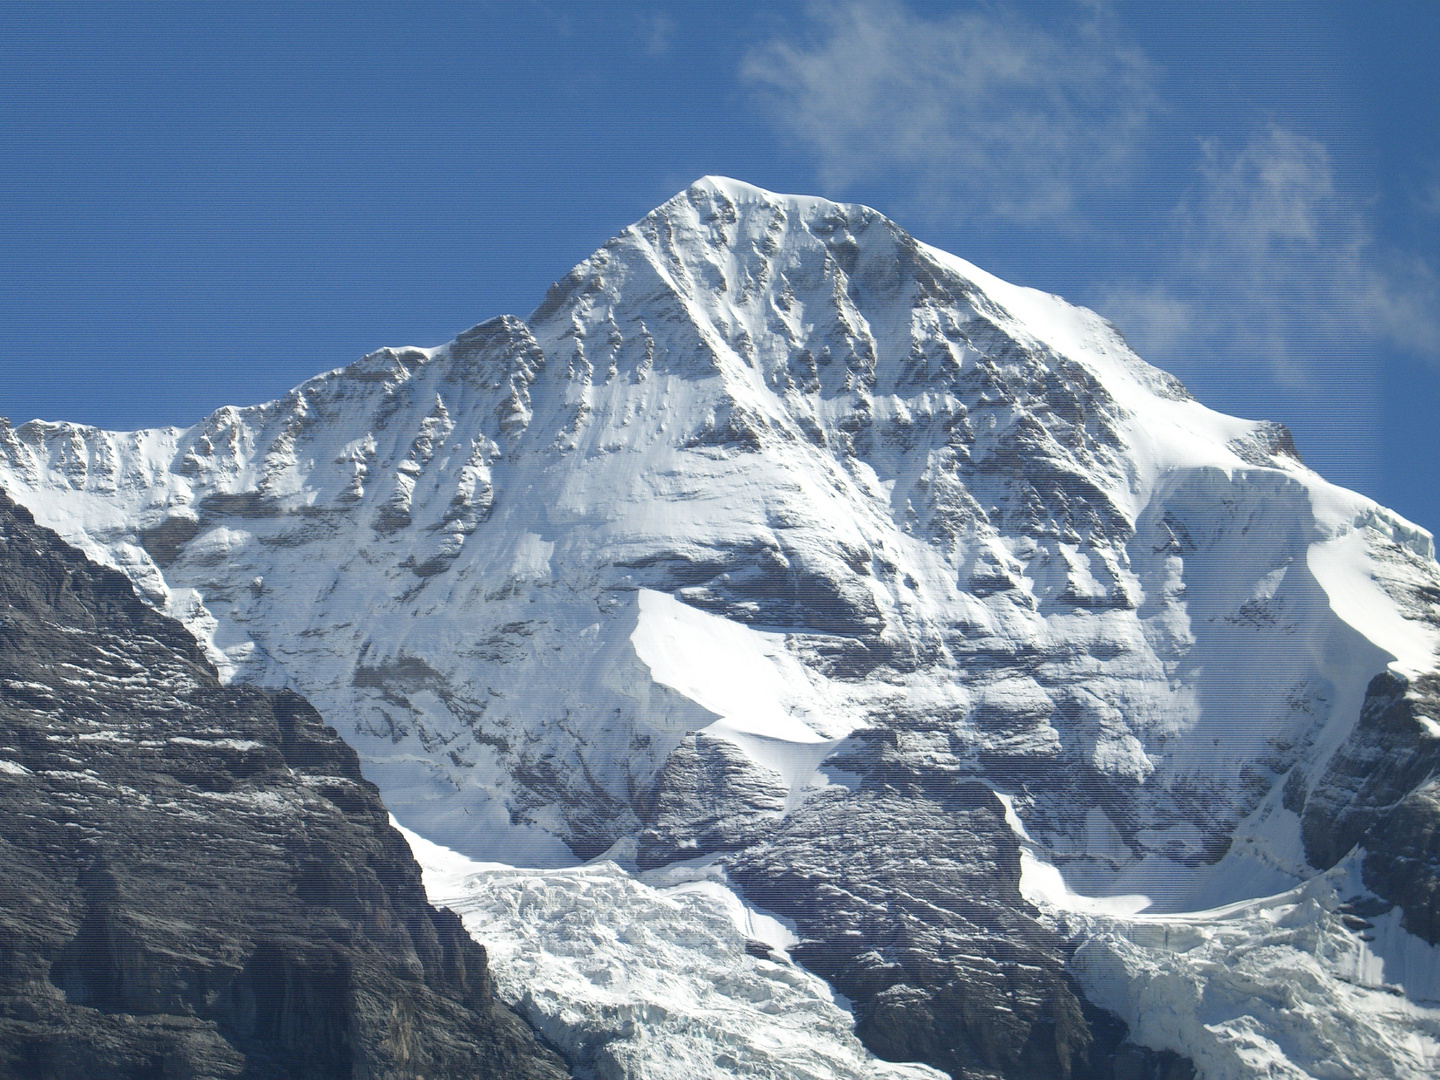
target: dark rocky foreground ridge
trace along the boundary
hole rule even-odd
[[[559,1058],[492,994],[485,951],[468,937],[457,916],[427,904],[416,864],[350,749],[301,696],[222,684],[187,630],[140,601],[126,577],[88,561],[0,494],[0,1078],[54,1078],[479,1078],[546,1080],[569,1075]]]

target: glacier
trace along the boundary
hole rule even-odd
[[[531,870],[473,861],[409,833],[407,837],[424,869],[427,893],[459,914],[472,934],[489,943],[501,994],[515,1003],[540,1032],[565,1051],[581,1080],[662,1080],[679,1075],[696,1078],[787,1076],[800,1080],[934,1080],[946,1075],[923,1065],[892,1065],[869,1056],[852,1033],[853,1019],[822,981],[791,962],[784,952],[795,940],[784,923],[745,905],[729,887],[719,866],[685,866],[633,876],[612,860],[567,869]]]
[[[873,1052],[961,1075],[1041,1076],[1103,1051],[1109,1015],[1129,1026],[1129,1044],[1189,1057],[1204,1075],[1350,1075],[1364,1062],[1298,1050],[1385,998],[1397,1042],[1388,1076],[1424,1076],[1435,1067],[1430,961],[1373,960],[1389,973],[1252,1017],[1221,1054],[1203,1001],[1228,977],[1214,959],[1271,939],[1270,910],[1310,912],[1284,948],[1314,956],[1381,928],[1391,956],[1425,957],[1440,937],[1434,824],[1440,811],[1440,573],[1427,532],[1304,467],[1283,427],[1216,414],[1141,359],[1100,315],[996,278],[911,236],[876,211],[707,177],[622,232],[556,283],[529,318],[497,317],[436,348],[383,349],[262,405],[223,408],[192,427],[118,433],[52,421],[0,426],[0,487],[76,547],[127,574],[149,601],[190,628],[228,679],[299,690],[355,745],[393,815],[411,834],[488,870],[445,880],[450,902],[491,945],[498,978],[534,1000],[532,1020],[556,1032],[592,992],[544,933],[501,913],[528,888],[599,936],[606,919],[682,918],[643,876],[702,861],[719,889],[792,924],[786,980],[847,1070],[867,1060],[808,979],[817,974],[853,1003],[855,1030]],[[713,982],[717,894],[683,901],[701,944],[690,961],[657,946],[652,962]],[[1155,925],[1212,926],[1187,949],[1155,947]],[[1159,1031],[1141,986],[1164,984],[1176,1023]],[[647,1076],[644,1053],[615,1045],[613,1075]],[[1258,981],[1293,982],[1304,964],[1290,958]],[[769,1013],[753,1009],[743,1024],[761,1042]]]

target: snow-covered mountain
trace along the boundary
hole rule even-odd
[[[436,349],[384,349],[261,406],[223,409],[191,428],[120,433],[40,421],[0,430],[0,486],[75,545],[126,572],[156,605],[185,621],[231,678],[300,689],[352,743],[402,825],[459,855],[554,873],[604,854],[637,874],[691,860],[793,926],[792,955],[853,1001],[859,1035],[874,1052],[972,1077],[1113,1069],[1124,1018],[1144,1046],[1191,1058],[1210,1076],[1277,1061],[1305,1076],[1311,1059],[1377,1075],[1425,1075],[1440,1044],[1426,976],[1440,938],[1440,573],[1428,533],[1305,468],[1282,427],[1217,415],[1136,356],[1097,314],[1007,283],[915,239],[875,211],[705,178],[621,233],[559,281],[528,319],[494,318]],[[1408,972],[1392,1051],[1347,1060],[1344,1036],[1324,1042],[1317,1018],[1365,1011],[1348,998],[1257,1020],[1244,995],[1174,991],[1191,1024],[1146,1025],[1125,980],[1141,980],[1158,926],[1236,910],[1303,910],[1341,936],[1389,927],[1330,974],[1378,1000]],[[617,911],[644,883],[592,894]]]

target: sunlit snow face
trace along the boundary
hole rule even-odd
[[[531,850],[596,852],[639,825],[634,803],[687,732],[723,734],[763,772],[780,774],[791,804],[828,777],[823,756],[857,725],[940,725],[947,755],[1045,767],[1078,760],[1155,820],[1137,831],[1120,805],[1065,828],[1041,796],[1022,811],[1103,879],[1121,849],[1204,860],[1261,798],[1250,763],[1287,764],[1319,709],[1347,716],[1386,652],[1414,670],[1430,647],[1367,577],[1350,523],[1368,515],[1415,552],[1424,537],[1268,450],[1255,425],[1210,413],[1136,358],[1099,318],[916,242],[875,212],[708,178],[624,232],[565,277],[529,320],[494,319],[439,350],[383,350],[260,408],[223,410],[193,429],[118,436],[55,425],[22,427],[6,445],[7,481],[68,535],[120,566],[210,642],[223,668],[237,677],[296,682],[348,725],[399,813],[467,851]],[[1056,655],[988,674],[976,658]],[[1293,861],[1278,823],[1253,835]]]
[[[585,984],[627,993],[620,967],[586,968],[553,933],[515,914],[533,899],[580,936],[666,923],[647,940],[684,979],[656,982],[654,1022],[677,1054],[695,1048],[660,1018],[664,994],[687,994],[716,1016],[749,993],[792,1005],[855,1070],[864,1061],[808,976],[756,956],[739,962],[735,936],[775,930],[724,890],[726,867],[760,875],[783,836],[793,852],[870,806],[885,820],[930,821],[930,835],[894,837],[897,848],[972,831],[934,860],[993,852],[995,865],[964,879],[1010,917],[1033,905],[1117,943],[1094,970],[1166,968],[1174,986],[1194,984],[1193,964],[1150,955],[1151,917],[1284,891],[1311,874],[1307,793],[1332,782],[1373,675],[1427,669],[1437,640],[1413,599],[1440,582],[1428,536],[1366,500],[1328,485],[1293,459],[1277,429],[1214,414],[1134,356],[1102,319],[918,243],[875,212],[709,178],[626,230],[559,282],[529,320],[496,318],[437,350],[384,349],[261,407],[223,410],[190,429],[120,434],[42,423],[0,430],[0,483],[65,536],[123,571],[205,642],[226,677],[299,687],[352,741],[399,821],[463,856],[555,869],[607,854],[634,869],[697,859],[698,887],[659,893],[610,868],[490,876],[462,892],[525,984],[548,987],[534,1017],[567,1031]],[[866,900],[872,934],[904,911],[888,902],[885,853],[847,851],[825,857]],[[924,933],[953,933],[959,903],[931,911]],[[822,925],[859,965],[874,944]],[[715,990],[714,967],[739,964],[733,995]],[[1211,1045],[1193,1024],[1191,1053]]]

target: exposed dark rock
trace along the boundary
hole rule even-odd
[[[1294,442],[1292,433],[1285,425],[1275,422],[1260,422],[1247,436],[1231,440],[1228,447],[1249,464],[1265,467],[1274,467],[1274,457],[1288,458],[1298,463],[1302,460]]]
[[[1365,840],[1366,856],[1362,865],[1365,884],[1380,896],[1403,908],[1403,927],[1432,944],[1440,944],[1440,776],[1409,794],[1370,831]]]
[[[177,558],[181,548],[199,532],[201,526],[197,518],[172,517],[151,528],[140,530],[139,537],[141,544],[160,567],[167,567]]]
[[[819,793],[785,819],[765,843],[734,856],[730,872],[753,902],[794,919],[802,941],[791,954],[853,1000],[859,1037],[882,1059],[928,1062],[962,1080],[986,1078],[1050,1078],[1189,1077],[1188,1066],[1124,1042],[1125,1024],[1083,1002],[1066,970],[1066,941],[1039,922],[1019,891],[1020,851],[999,799],[982,782],[934,778],[927,791],[916,777],[903,791],[889,784],[857,791],[832,786]]]
[[[200,508],[204,513],[218,515],[232,515],[242,518],[261,518],[274,517],[283,513],[283,509],[275,499],[266,497],[262,492],[241,492],[239,493],[219,493],[207,496],[200,503]]]
[[[311,1078],[562,1077],[567,1070],[522,1021],[493,998],[485,957],[454,915],[426,903],[417,866],[348,747],[297,694],[222,685],[190,634],[140,601],[126,577],[88,562],[0,494],[0,1077],[103,1079],[164,1077]]]
[[[1370,682],[1357,724],[1305,802],[1302,817],[1302,836],[1310,863],[1323,868],[1334,865],[1358,843],[1366,849],[1362,868],[1365,884],[1381,897],[1403,909],[1403,926],[1433,944],[1440,944],[1440,735],[1440,678],[1431,675],[1414,681],[1386,671]],[[1296,804],[1287,782],[1287,806]]]
[[[700,732],[686,737],[668,759],[658,776],[645,815],[646,828],[640,836],[637,860],[642,869],[714,852],[738,850],[758,840],[764,830],[775,825],[784,811],[789,788],[780,774],[760,767],[733,742]]]
[[[1440,678],[1432,676],[1413,682],[1387,671],[1370,680],[1359,719],[1348,740],[1335,755],[1310,794],[1302,816],[1302,835],[1309,861],[1319,868],[1330,868],[1412,792],[1440,770],[1440,737],[1432,733],[1440,728]]]

